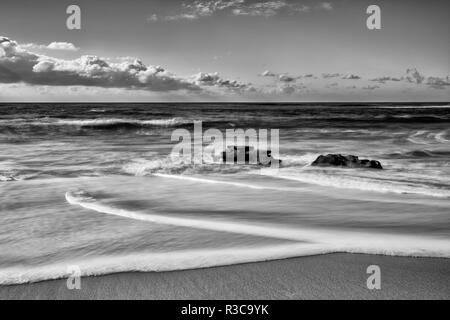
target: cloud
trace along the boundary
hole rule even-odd
[[[361,79],[361,77],[357,75],[353,74],[348,74],[344,76],[343,75],[342,79],[352,80],[356,80]]]
[[[268,93],[287,93],[292,94],[291,91],[299,92],[300,89],[303,94],[306,85],[298,83],[299,79],[308,79],[307,87],[315,90],[332,89],[337,87],[354,90],[372,90],[379,89],[381,86],[368,83],[366,81],[376,82],[379,84],[385,84],[391,82],[396,82],[404,86],[405,84],[412,83],[436,89],[447,89],[450,85],[450,76],[442,77],[431,76],[427,77],[418,72],[416,68],[409,68],[403,77],[381,76],[369,79],[365,79],[357,74],[351,73],[346,74],[338,73],[322,73],[321,78],[327,80],[336,80],[330,83],[324,82],[319,79],[313,74],[294,75],[294,76],[284,73],[278,73],[267,70],[261,73],[260,76],[273,78],[275,82],[272,84],[272,88],[276,86],[276,89],[269,89]],[[346,85],[342,82],[356,83],[356,81],[346,81],[348,80],[359,80],[364,86]],[[388,86],[383,86],[383,89],[388,89]]]
[[[395,81],[397,82],[402,80],[403,79],[389,76],[381,76],[383,77],[379,77],[369,80],[372,81],[382,83],[388,82],[389,81]]]
[[[266,70],[260,74],[260,76],[265,77],[275,77],[278,75],[268,70]]]
[[[283,82],[293,82],[302,77],[303,76],[292,76],[286,73],[275,73],[271,71],[267,70],[260,74],[260,76],[265,77],[270,77],[277,78],[278,81]]]
[[[42,45],[31,43],[25,44],[21,44],[20,47],[24,49],[44,49],[51,50],[72,51],[78,51],[79,49],[74,44],[66,42],[53,42],[48,45]]]
[[[240,91],[253,90],[250,84],[246,84],[239,82],[235,80],[227,80],[222,78],[217,72],[213,73],[205,73],[201,72],[193,76],[194,83],[200,86],[207,86],[219,88],[224,88],[235,91]]]
[[[259,93],[268,96],[287,96],[292,95],[296,93],[300,93],[302,88],[304,88],[303,86],[299,85],[284,83],[279,83],[278,85],[261,88],[259,89]]]
[[[297,12],[308,11],[310,7],[302,6],[300,7],[296,5],[295,7],[286,3],[285,1],[268,1],[266,2],[260,2],[247,5],[241,5],[233,9],[232,12],[234,15],[247,16],[259,16],[268,17],[273,16],[279,13],[281,9],[291,10]]]
[[[447,86],[450,86],[450,81],[449,76],[445,77],[447,78],[431,76],[427,77],[422,74],[415,68],[410,68],[406,70],[406,74],[402,77],[398,77],[384,76],[371,79],[370,81],[381,83],[385,83],[391,81],[399,82],[401,81],[405,82],[419,85],[424,84],[436,89],[443,89]]]
[[[159,16],[158,18],[157,14],[153,14],[148,17],[147,18],[147,22],[155,22],[159,21]]]
[[[117,63],[113,63],[99,57],[91,55],[85,55],[73,60],[65,60],[37,54],[24,49],[16,42],[4,37],[0,37],[0,47],[4,53],[0,53],[0,83],[14,83],[21,82],[34,85],[69,86],[93,86],[107,88],[115,88],[138,89],[153,91],[189,90],[194,91],[201,89],[193,83],[167,72],[164,68],[157,66],[147,66],[139,60],[130,61],[125,60]]]
[[[416,68],[410,68],[412,69],[407,69],[405,78],[407,82],[413,83],[420,84],[424,81],[425,77],[418,72]]]
[[[284,86],[286,87],[281,87],[280,89],[281,93],[287,94],[289,95],[295,93],[296,89],[295,87],[291,86]]]
[[[172,15],[168,15],[160,17],[153,12],[146,20],[150,22],[164,21],[195,20],[205,17],[209,17],[221,12],[236,16],[248,16],[271,17],[282,13],[291,14],[295,14],[312,11],[311,7],[307,5],[296,3],[295,1],[277,0],[254,1],[246,0],[198,0],[191,2],[182,4],[179,12]],[[333,10],[332,4],[328,2],[323,2],[313,8],[315,10]]]
[[[347,81],[347,79],[359,80],[361,76],[351,73],[345,75],[341,73],[322,73],[322,78],[329,81],[319,79],[313,74],[293,75],[285,73],[278,73],[267,70],[261,73],[261,77],[271,78],[265,83],[255,88],[253,84],[225,78],[216,72],[208,73],[201,72],[189,77],[182,77],[168,71],[163,67],[156,65],[147,65],[137,58],[131,57],[117,57],[105,58],[92,55],[83,55],[75,59],[61,59],[46,55],[40,54],[30,51],[31,46],[22,45],[6,37],[0,37],[0,84],[12,85],[16,84],[30,87],[37,91],[43,89],[49,90],[70,91],[72,87],[76,87],[77,93],[88,88],[95,90],[126,92],[133,89],[133,94],[180,96],[188,97],[187,93],[194,93],[193,97],[206,96],[230,93],[228,97],[241,98],[251,96],[252,92],[261,95],[288,95],[335,92],[337,86],[342,90],[374,90],[380,87],[373,82],[378,84],[396,81],[398,86],[423,88],[448,89],[450,85],[450,77],[424,76],[414,68],[409,68],[404,77],[381,76],[370,79],[371,83],[365,80],[355,81]],[[70,48],[63,42],[55,42],[54,48]],[[388,89],[387,85],[383,85],[377,92]],[[358,88],[349,86],[361,83]],[[301,79],[305,79],[305,84],[301,83]],[[50,89],[57,86],[61,89]]]
[[[428,85],[433,88],[438,89],[443,89],[447,86],[450,86],[450,78],[448,75],[446,78],[434,77],[428,77],[426,83]]]
[[[164,17],[164,20],[169,21],[186,20],[195,20],[199,18],[198,16],[194,14],[184,13],[185,14],[181,14],[170,16],[168,16]]]
[[[320,4],[319,7],[325,10],[333,10],[333,5],[329,2],[324,2]]]
[[[292,82],[296,81],[296,78],[288,75],[286,74],[282,74],[278,76],[278,80],[282,82]]]
[[[328,78],[332,78],[339,77],[342,75],[339,73],[323,73],[322,76],[322,78],[326,79]]]

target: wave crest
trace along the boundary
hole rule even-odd
[[[158,126],[175,126],[189,123],[193,122],[190,120],[180,118],[158,119],[147,120],[125,119],[120,119],[112,118],[110,119],[89,119],[67,120],[59,120],[54,124],[59,125],[63,125],[85,127],[111,128],[124,127],[135,127]]]

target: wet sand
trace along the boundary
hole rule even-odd
[[[450,299],[450,259],[397,257],[377,255],[337,253],[330,254],[210,268],[167,272],[131,272],[81,278],[81,290],[67,290],[66,279],[52,280],[22,285],[0,286],[0,299]],[[369,276],[365,271],[369,265],[378,265],[381,270],[381,290],[368,290],[366,283]]]

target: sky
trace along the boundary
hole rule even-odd
[[[14,0],[0,2],[0,101],[216,101],[450,101],[450,95],[450,16],[450,2],[446,0],[419,1],[415,0],[206,0],[187,1],[141,0],[118,1],[114,0],[67,0],[49,1]],[[81,30],[69,30],[66,26],[67,6],[77,4],[81,10]],[[366,25],[368,6],[374,4],[381,8],[381,30],[369,30]]]

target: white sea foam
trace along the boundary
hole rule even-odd
[[[180,167],[185,164],[182,162],[173,161],[169,158],[162,158],[150,159],[139,158],[132,161],[123,165],[122,170],[126,173],[137,176],[143,176],[154,172],[160,170],[168,169],[172,169]]]
[[[428,106],[371,106],[371,108],[392,109],[424,109],[443,108],[450,108],[450,105],[430,105]]]
[[[214,184],[229,185],[235,187],[247,188],[259,190],[265,190],[286,191],[297,191],[302,190],[301,188],[281,187],[277,187],[262,185],[253,184],[224,180],[219,180],[208,178],[195,177],[186,175],[174,175],[168,174],[156,173],[153,175],[166,178],[182,180],[187,181],[198,182],[210,184]]]
[[[298,170],[288,168],[277,170],[267,169],[261,169],[260,174],[271,176],[276,178],[296,181],[328,187],[363,190],[363,191],[384,192],[388,192],[402,194],[418,194],[435,197],[450,197],[450,190],[446,189],[442,189],[411,183],[398,182],[394,181],[389,181],[373,178],[357,176],[350,176],[335,174],[326,174],[328,173],[318,171]]]
[[[291,244],[287,245],[275,245],[262,247],[242,248],[212,249],[167,252],[161,253],[151,253],[131,254],[119,256],[107,256],[83,260],[75,260],[43,266],[29,267],[25,268],[19,267],[0,269],[0,285],[7,285],[34,282],[52,279],[65,278],[71,276],[67,271],[68,266],[76,265],[80,268],[81,276],[92,276],[123,272],[139,271],[144,272],[157,272],[192,269],[211,267],[270,260],[328,253],[334,250],[325,248],[321,245],[309,244]]]
[[[190,218],[169,217],[157,214],[149,214],[112,207],[106,203],[100,202],[86,192],[66,192],[66,199],[71,204],[80,206],[101,213],[114,215],[148,222],[168,224],[177,226],[275,238],[295,241],[294,243],[259,246],[245,246],[215,249],[199,249],[152,253],[136,253],[117,256],[101,256],[88,259],[69,260],[46,265],[30,267],[12,267],[0,269],[0,284],[5,285],[32,282],[69,277],[68,266],[77,265],[81,271],[83,276],[89,276],[132,271],[154,272],[191,269],[270,260],[302,256],[340,252],[394,255],[450,258],[450,243],[447,239],[429,237],[348,231],[317,229],[296,228],[280,225],[244,223],[227,220],[213,220]]]
[[[414,133],[410,135],[407,139],[410,142],[416,144],[427,144],[427,141],[424,141],[422,137],[429,132],[426,130],[419,130]]]
[[[170,126],[179,124],[183,124],[192,122],[192,121],[185,119],[180,118],[160,119],[145,120],[129,119],[111,118],[109,119],[105,118],[100,119],[90,119],[68,120],[59,120],[54,124],[61,125],[86,126],[96,126],[128,124],[135,125],[141,125],[166,126]]]
[[[0,173],[0,182],[5,182],[18,181],[27,180],[32,178],[35,177],[35,174],[3,174]]]
[[[230,220],[218,220],[199,218],[186,218],[134,211],[114,207],[99,201],[84,191],[66,192],[66,200],[73,205],[78,205],[88,209],[102,213],[110,214],[132,219],[177,226],[209,230],[242,234],[318,244],[324,244],[327,249],[333,247],[335,251],[388,254],[393,255],[450,257],[450,242],[446,239],[405,235],[396,235],[384,233],[376,233],[353,231],[345,231],[326,229],[311,229],[273,224],[238,222]]]
[[[0,174],[0,181],[3,182],[10,181],[14,181],[17,180],[13,177],[8,175],[4,175]]]
[[[303,166],[311,164],[318,156],[318,154],[312,153],[308,153],[300,155],[284,154],[280,154],[280,158],[283,162],[283,166],[290,165],[299,165]]]
[[[437,141],[441,143],[446,143],[450,142],[450,140],[443,137],[447,135],[447,130],[443,130],[445,131],[442,131],[438,133],[434,136]]]

